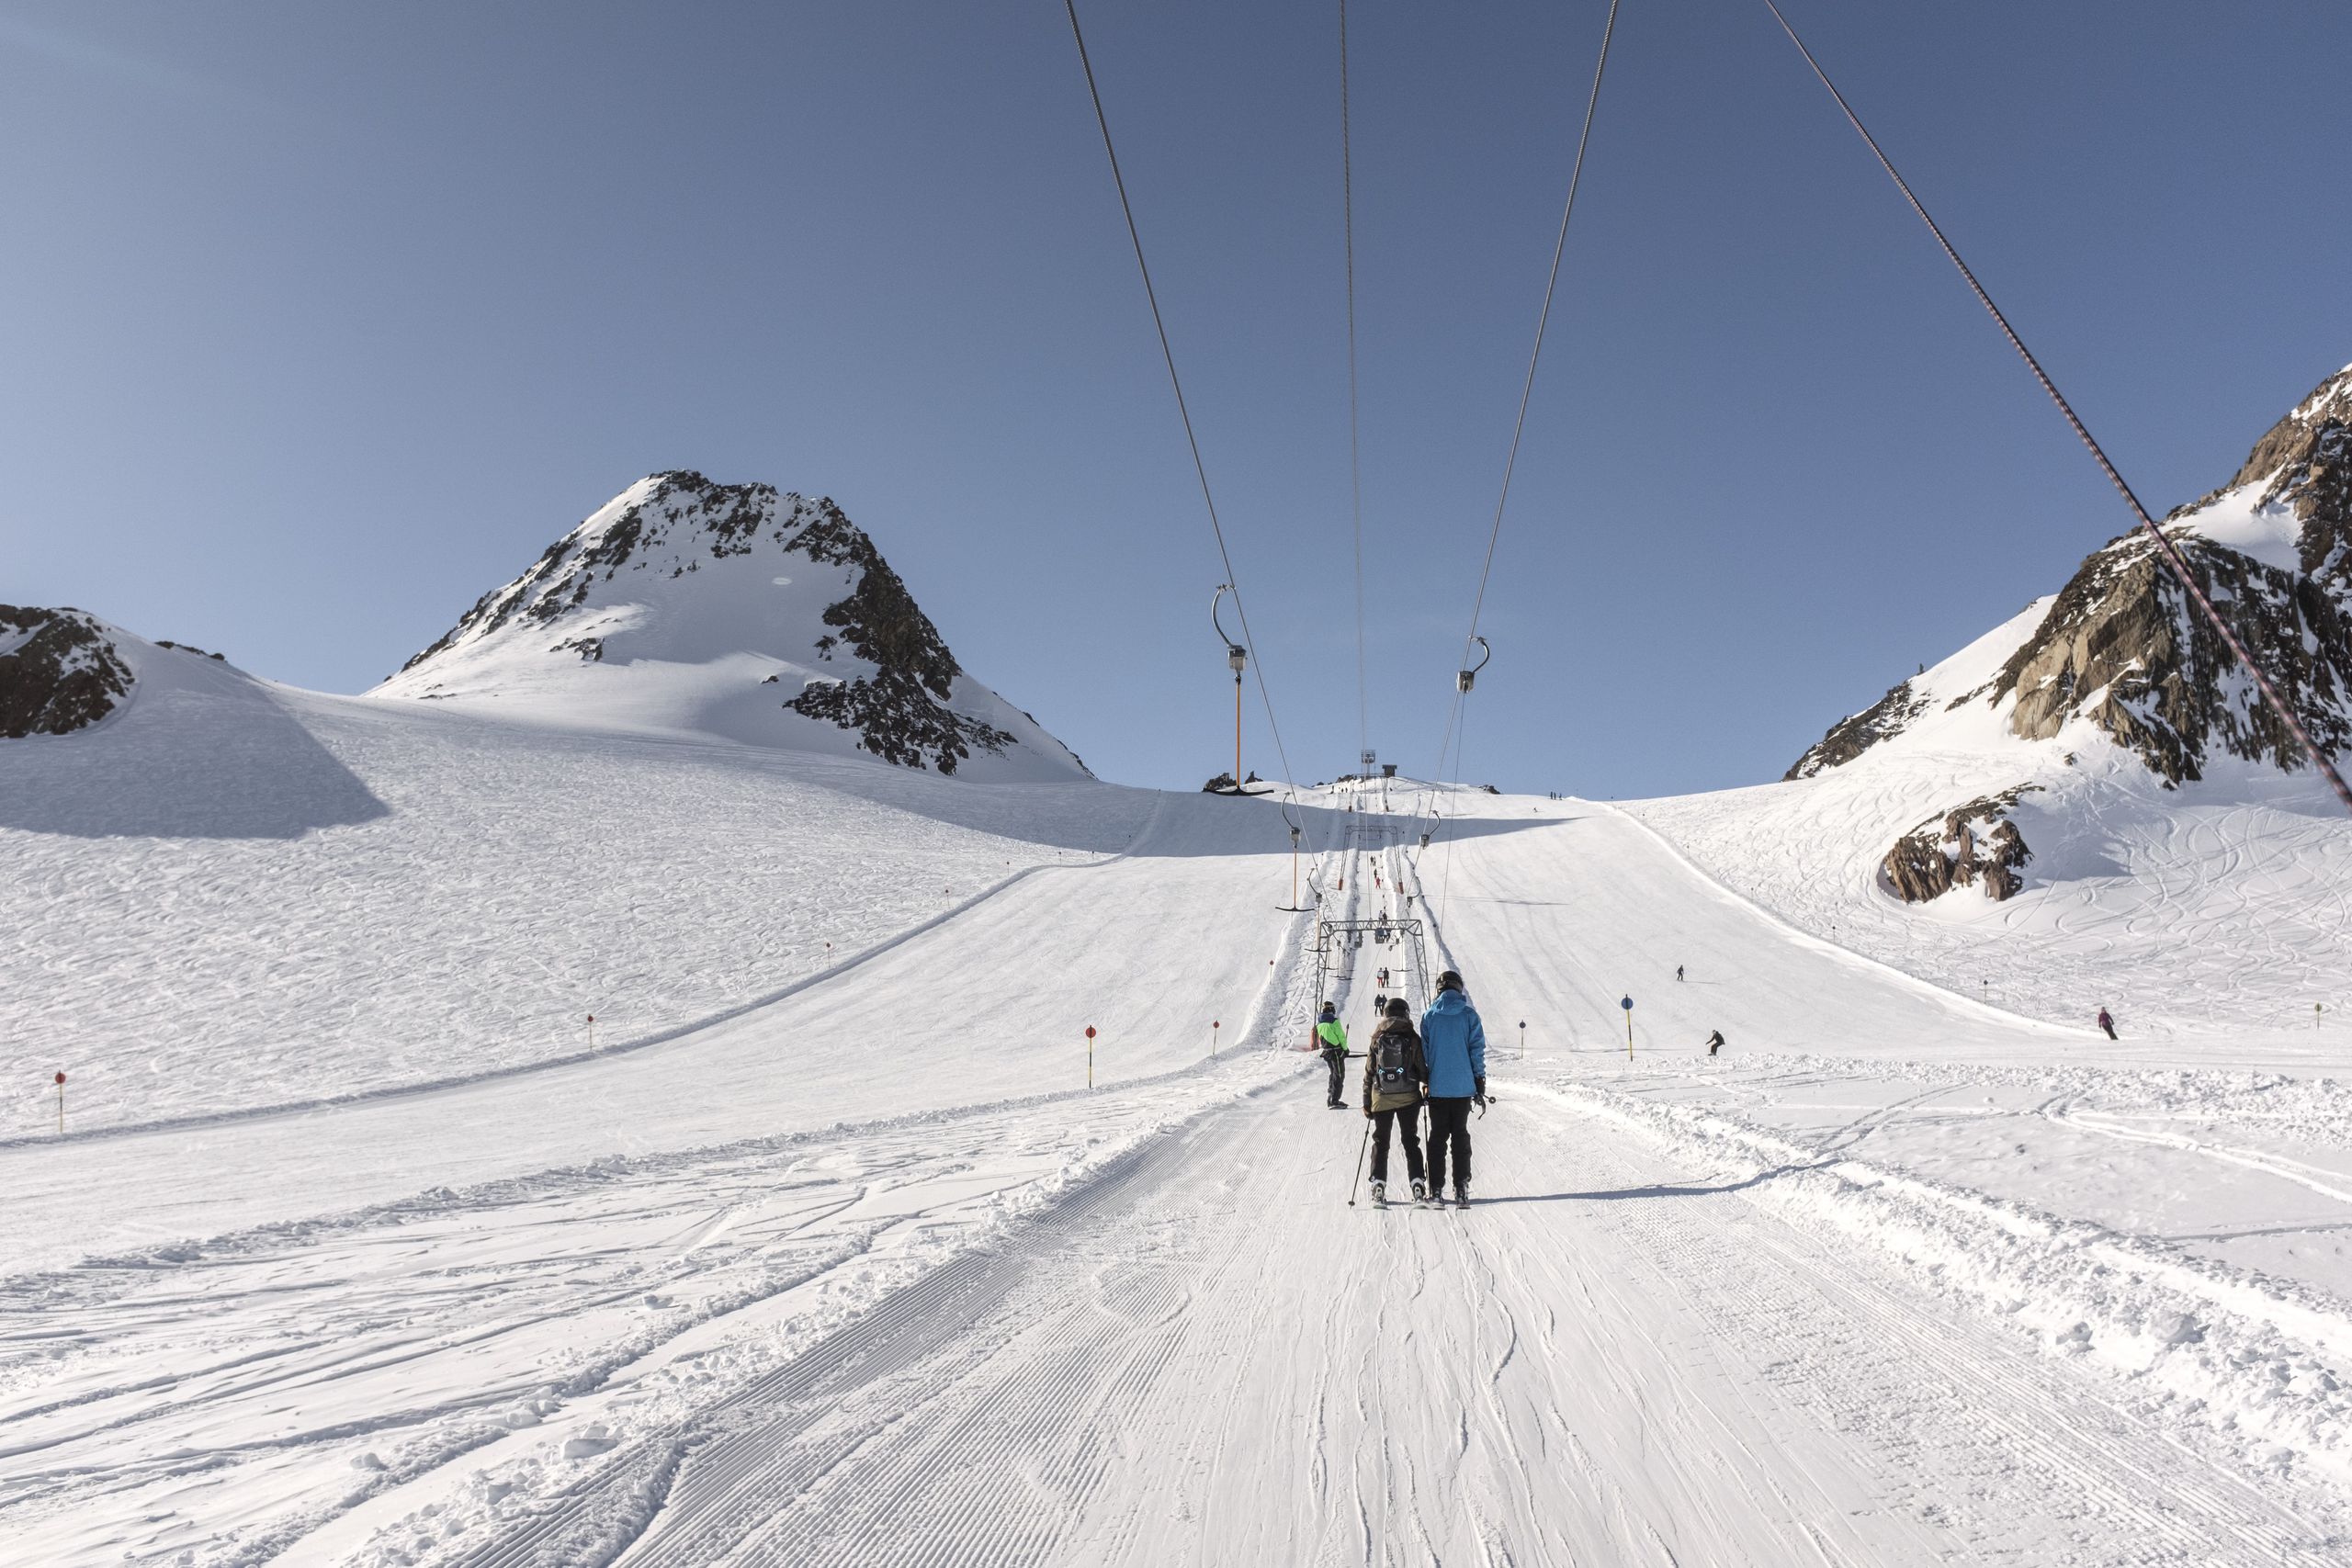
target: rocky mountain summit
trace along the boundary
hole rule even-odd
[[[73,608],[22,607],[0,604],[0,739],[21,739],[33,735],[63,736],[85,728],[107,716],[130,693],[134,678],[107,626],[94,617]]]
[[[968,676],[869,536],[830,499],[803,497],[765,484],[719,484],[692,471],[667,471],[640,480],[556,542],[518,578],[485,595],[453,626],[372,694],[503,706],[507,711],[626,727],[715,733],[749,743],[827,749],[833,743],[900,765],[953,774],[981,759],[1001,777],[1084,774],[1082,763],[1029,718]]]
[[[1838,723],[1788,771],[1786,780],[1813,779],[1894,743],[1932,743],[1943,715],[1992,715],[2003,740],[2063,743],[2064,766],[2096,738],[2132,758],[2167,789],[2201,780],[2224,757],[2293,773],[2309,767],[2300,746],[2185,591],[2144,531],[2135,529],[2093,553],[2060,592],[1969,651],[1893,688],[1871,708]],[[2320,385],[2265,434],[2229,483],[2170,514],[2162,525],[2196,580],[2321,746],[2337,753],[2352,747],[2352,366]],[[1885,886],[1908,901],[1935,897],[1955,886],[1979,884],[1996,900],[2014,895],[2031,853],[2011,816],[2045,759],[2023,745],[2016,749],[2018,784],[1938,812],[1899,839],[1883,864]],[[1954,691],[1962,665],[1971,678]]]

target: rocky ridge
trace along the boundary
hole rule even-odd
[[[134,677],[104,625],[84,612],[70,608],[22,607],[0,604],[0,739],[21,739],[33,735],[62,736],[88,728],[107,716],[130,693]]]
[[[2113,743],[2169,789],[2203,779],[2222,756],[2295,773],[2309,766],[2301,746],[2181,585],[2144,530],[2132,531],[2093,552],[1987,678],[1949,697],[1905,680],[1870,708],[1838,723],[1787,772],[1786,780],[1812,779],[1912,733],[1935,716],[1974,708],[1996,715],[2007,736],[2021,742],[2052,741],[2078,726]],[[2352,747],[2352,366],[2321,385],[2262,436],[2229,484],[2169,514],[2162,527],[2207,595],[2322,747],[2338,754]],[[1899,840],[1883,863],[1886,886],[1908,901],[1937,897],[1952,886],[1979,884],[1996,900],[2017,892],[2028,851],[2009,814],[2028,784],[1941,812]]]

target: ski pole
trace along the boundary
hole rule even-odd
[[[1363,1163],[1368,1146],[1371,1128],[1371,1119],[1367,1117],[1363,1142],[1360,1145],[1359,1161],[1355,1174],[1351,1179],[1348,1206],[1355,1206],[1357,1185],[1360,1181]]]

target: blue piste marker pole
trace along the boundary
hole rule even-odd
[[[1621,998],[1621,1007],[1624,1010],[1627,1027],[1628,1054],[1629,1063],[1634,1057],[1633,998],[1628,995]]]

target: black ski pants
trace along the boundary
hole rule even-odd
[[[1371,1178],[1375,1183],[1386,1180],[1392,1123],[1402,1144],[1409,1179],[1416,1182],[1424,1180],[1424,1160],[1419,1127],[1419,1105],[1416,1104],[1372,1112]]]
[[[1328,1099],[1329,1106],[1341,1106],[1344,1102],[1346,1052],[1342,1049],[1336,1050],[1326,1048],[1323,1053],[1329,1067],[1329,1077]]]
[[[1442,1188],[1450,1146],[1453,1183],[1457,1190],[1466,1187],[1471,1178],[1471,1141],[1468,1123],[1473,1103],[1472,1098],[1431,1097],[1426,1101],[1430,1121],[1427,1159],[1428,1179],[1433,1190]]]

